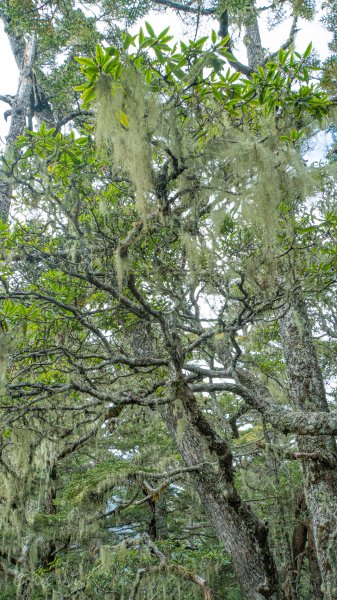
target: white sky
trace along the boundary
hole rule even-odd
[[[0,23],[0,95],[15,94],[17,86],[18,71],[10,48],[9,43],[1,22]],[[303,52],[311,40],[315,48],[323,60],[329,54],[328,47],[328,43],[330,39],[330,34],[324,29],[317,16],[316,20],[312,24],[301,20],[298,26],[300,30],[297,35],[296,44],[296,50]],[[187,31],[180,19],[171,11],[167,9],[165,12],[158,13],[152,12],[146,18],[151,24],[157,33],[170,25],[173,34],[178,40],[188,36]],[[285,22],[279,27],[270,32],[265,25],[261,25],[262,42],[264,47],[274,52],[288,37],[290,26],[290,22]],[[0,101],[0,147],[3,145],[8,128],[9,120],[6,124],[3,114],[10,106]],[[209,33],[213,27],[216,31],[218,26],[216,21],[208,19],[205,23],[203,30],[198,33],[198,37]],[[242,43],[235,53],[237,58],[245,62],[245,53]],[[132,29],[137,32],[142,22]]]

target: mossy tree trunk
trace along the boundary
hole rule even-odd
[[[312,534],[322,581],[324,598],[331,600],[337,599],[337,471],[337,456],[335,440],[333,436],[325,435],[305,436],[297,435],[299,451],[308,454],[319,455],[318,459],[307,458],[302,461],[303,481],[306,503],[312,523]],[[329,412],[325,391],[322,374],[318,361],[310,323],[305,304],[299,296],[293,298],[289,309],[281,321],[281,338],[288,382],[290,399],[295,407],[306,413],[318,411],[323,412]]]
[[[267,598],[275,600],[281,598],[277,571],[268,541],[268,527],[251,510],[248,504],[241,499],[235,487],[232,455],[227,441],[219,437],[202,414],[193,395],[182,379],[176,384],[174,401],[162,410],[162,416],[170,433],[174,438],[181,454],[187,466],[197,468],[191,476],[216,535],[231,556],[234,569],[246,598],[250,600],[261,600]]]

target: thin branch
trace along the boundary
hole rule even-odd
[[[285,43],[280,46],[280,49],[287,50],[293,43],[295,39],[295,36],[298,30],[297,27],[298,20],[298,16],[294,15],[292,24],[289,35]],[[279,50],[269,55],[268,55],[264,62],[264,64],[275,59],[277,57]]]
[[[77,110],[67,115],[58,121],[56,125],[56,131],[58,132],[65,125],[69,122],[79,117],[90,116],[94,116],[94,112],[93,111],[85,110]]]
[[[188,13],[197,15],[208,16],[215,16],[216,12],[216,8],[208,8],[194,7],[190,5],[186,5],[172,0],[153,0],[153,4],[164,6],[168,8],[171,8],[180,12]]]

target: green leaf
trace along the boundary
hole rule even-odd
[[[111,56],[116,56],[118,57],[120,53],[118,49],[116,47],[112,46],[111,46],[105,49],[105,51],[106,55]]]
[[[123,43],[123,49],[126,50],[133,44],[134,40],[134,38],[128,33],[127,32],[124,36]]]
[[[75,60],[80,64],[86,66],[90,66],[94,67],[96,66],[95,62],[91,59],[87,57],[75,57]]]
[[[138,36],[139,44],[142,44],[144,42],[145,38],[144,32],[142,27],[141,26]]]
[[[108,61],[104,63],[103,70],[103,72],[108,73],[112,73],[116,67],[119,63],[119,59],[116,57],[112,57],[114,58],[109,58],[109,60]]]
[[[76,139],[76,144],[82,146],[87,144],[88,142],[88,137],[82,136]]]
[[[95,86],[91,86],[82,94],[82,98],[83,104],[88,104],[92,102],[96,97],[96,91]]]
[[[27,158],[33,155],[33,149],[31,148],[29,148],[23,153],[22,158]]]
[[[74,87],[74,91],[79,91],[81,92],[87,89],[88,85],[87,83],[83,84],[82,84]]]
[[[170,29],[170,26],[169,26],[163,30],[158,36],[158,40],[164,41],[163,40],[163,38],[167,37],[166,36],[166,35]],[[171,38],[172,38],[172,36],[168,36]],[[167,41],[166,39],[165,41]]]
[[[93,66],[91,66],[86,68],[84,72],[85,76],[90,80],[93,78],[97,78],[97,76],[99,73],[99,69],[97,65]]]
[[[119,79],[122,73],[122,65],[119,61],[118,63],[115,71],[115,78],[118,79]]]
[[[119,117],[120,123],[123,127],[128,128],[129,126],[129,121],[127,116],[126,113],[121,110],[119,112]]]
[[[165,65],[165,58],[161,51],[156,47],[153,48],[153,49],[156,55],[158,62],[163,65],[164,63]]]
[[[278,53],[278,62],[282,65],[284,64],[285,60],[285,52],[283,48],[281,48]]]
[[[225,57],[228,61],[236,63],[237,62],[238,62],[236,58],[229,52],[225,49],[222,49],[218,52],[220,52],[221,56]]]
[[[205,43],[208,39],[208,36],[205,36],[201,38],[195,41],[197,42],[194,43],[194,47],[200,50],[202,49]]]
[[[222,70],[224,63],[224,61],[214,55],[210,55],[210,56],[206,65],[204,66],[210,67],[217,73],[218,73]]]
[[[96,50],[95,55],[96,61],[99,66],[102,66],[104,63],[105,58],[105,54],[103,49],[98,43],[96,46]]]
[[[156,36],[154,31],[151,25],[146,21],[145,24],[146,29],[149,34],[152,38],[155,38]]]
[[[145,81],[147,84],[151,84],[152,80],[153,80],[153,76],[151,70],[149,69],[145,71]]]
[[[75,152],[71,150],[67,150],[67,154],[72,160],[75,164],[81,164],[81,157]]]
[[[41,136],[46,135],[47,131],[46,125],[44,121],[43,121],[40,127],[39,132]]]
[[[227,45],[230,39],[230,35],[228,34],[223,38],[222,38],[220,42],[217,45],[218,48],[223,47]]]
[[[312,42],[310,42],[305,51],[303,55],[303,57],[304,59],[308,58],[312,51]]]
[[[223,103],[224,98],[222,94],[215,88],[212,88],[212,93],[215,99],[222,103]]]

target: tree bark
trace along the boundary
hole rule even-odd
[[[305,498],[312,524],[312,534],[322,581],[322,588],[325,600],[337,600],[337,456],[335,440],[332,436],[326,435],[305,436],[297,435],[299,451],[307,454],[314,453],[320,457],[318,460],[307,459],[302,462],[303,477]],[[329,411],[325,391],[322,375],[313,341],[311,328],[305,304],[300,297],[295,297],[286,315],[282,318],[280,323],[282,344],[288,382],[290,398],[295,406],[304,412]]]
[[[15,32],[12,28],[10,19],[4,11],[2,18],[14,57],[19,70],[19,79],[17,91],[11,103],[11,108],[10,112],[11,118],[9,132],[6,139],[5,160],[11,157],[11,149],[18,136],[22,135],[27,125],[27,118],[31,120],[34,114],[37,120],[39,127],[44,120],[49,128],[55,126],[55,121],[50,107],[46,99],[43,91],[37,84],[34,72],[34,62],[36,54],[36,48],[37,44],[35,34],[31,35],[25,39],[23,35]],[[12,192],[12,187],[10,181],[4,176],[3,169],[0,172],[0,217],[3,222],[7,222],[10,208]]]
[[[311,520],[308,514],[304,493],[301,493],[297,500],[295,512],[295,525],[293,529],[291,559],[288,563],[288,572],[284,587],[289,592],[284,595],[291,600],[300,599],[301,587],[301,582],[304,560],[308,559],[310,594],[310,600],[324,600],[323,593],[321,590],[322,585],[319,568],[317,561],[316,552],[313,541]]]
[[[158,540],[162,540],[167,539],[168,532],[167,527],[167,506],[165,494],[164,494],[156,501],[150,501],[150,507],[152,512],[151,525],[151,531],[154,539]]]
[[[32,69],[36,47],[35,37],[30,37],[27,42],[24,52],[22,54],[22,62],[20,66],[20,71],[18,89],[12,104],[11,113],[11,122],[9,132],[6,141],[6,148],[4,162],[9,156],[10,150],[17,137],[22,134],[26,126],[26,120],[31,98],[33,82],[32,75]],[[12,188],[11,184],[6,177],[3,179],[3,171],[0,175],[0,217],[5,223],[8,219],[9,211],[11,202]]]
[[[232,558],[233,567],[247,599],[251,600],[276,599],[280,598],[277,570],[268,543],[268,527],[256,517],[248,505],[242,501],[234,486],[232,456],[230,449],[226,441],[219,438],[201,412],[192,393],[181,377],[175,387],[175,401],[162,409],[162,416],[170,433],[174,439],[187,466],[201,465],[200,470],[191,476],[216,535]]]
[[[246,48],[249,67],[254,71],[256,71],[257,67],[264,63],[265,55],[262,46],[257,15],[254,0],[248,6],[247,10],[248,12],[246,19],[244,42]]]
[[[306,554],[308,559],[309,575],[309,580],[310,600],[324,600],[324,597],[322,589],[322,583],[320,571],[319,566],[317,559],[316,549],[314,543],[312,532],[312,526],[311,521],[308,525],[308,536]]]

